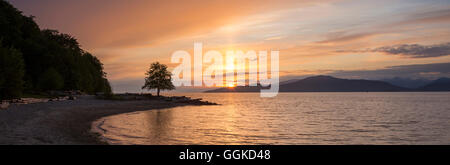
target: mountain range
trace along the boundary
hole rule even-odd
[[[282,92],[399,92],[422,91],[450,91],[450,78],[440,78],[436,80],[427,82],[425,85],[424,80],[420,80],[416,81],[424,84],[416,85],[410,84],[407,87],[403,86],[395,85],[392,83],[380,80],[349,79],[345,79],[337,78],[330,76],[319,75],[319,76],[308,77],[300,80],[291,80],[280,83],[279,91]],[[239,86],[232,88],[220,88],[212,90],[206,91],[207,93],[226,92],[259,92],[260,90],[269,87],[263,87],[258,84],[258,86]]]
[[[402,87],[414,89],[415,88],[419,88],[424,86],[430,84],[433,80],[421,78],[417,79],[407,78],[399,77],[396,77],[392,78],[386,78],[379,80],[382,81],[387,82],[393,85],[399,86]]]

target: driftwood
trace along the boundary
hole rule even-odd
[[[27,104],[40,103],[52,101],[59,101],[70,100],[74,100],[77,98],[74,96],[61,96],[63,97],[47,98],[23,98],[7,100],[2,101],[0,105],[0,109],[4,109],[8,108],[11,104]]]
[[[9,107],[9,102],[3,101],[2,101],[0,105],[0,109],[5,109]]]

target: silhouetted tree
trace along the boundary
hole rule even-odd
[[[160,96],[160,90],[171,90],[175,89],[175,87],[172,83],[171,75],[173,75],[167,70],[167,66],[158,62],[153,62],[155,63],[152,63],[149,69],[146,73],[147,77],[145,79],[145,83],[142,89],[148,89],[146,90],[156,89],[157,91],[157,96]]]

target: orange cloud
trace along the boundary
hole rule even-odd
[[[40,8],[34,9],[33,14],[37,14],[38,21],[45,27],[61,29],[64,32],[68,32],[76,36],[84,47],[90,48],[112,47],[147,46],[188,35],[204,33],[213,29],[237,20],[243,16],[268,11],[274,11],[286,8],[293,8],[322,2],[323,1],[293,0],[249,0],[245,1],[235,0],[186,0],[182,1],[170,0],[155,0],[151,1],[137,0],[124,1],[120,0],[96,1],[78,0],[80,1],[59,1],[27,2],[30,6],[34,3],[40,3]]]

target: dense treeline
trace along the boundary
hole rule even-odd
[[[55,30],[41,30],[34,21],[32,16],[24,16],[22,13],[7,2],[0,0],[0,99],[7,99],[20,97],[22,93],[27,92],[58,90],[80,90],[89,93],[101,92],[110,93],[111,89],[101,62],[93,55],[81,49],[79,44],[75,38],[67,34],[62,34]]]

